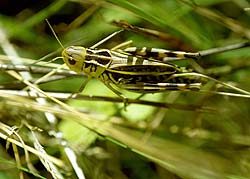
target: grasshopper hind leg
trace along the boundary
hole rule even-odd
[[[200,83],[166,83],[162,82],[164,83],[152,83],[134,84],[126,84],[126,86],[123,86],[124,89],[135,92],[142,93],[142,95],[138,97],[142,97],[144,94],[149,93],[153,93],[162,92],[170,90],[185,91],[187,90],[196,91],[200,90],[202,84]]]

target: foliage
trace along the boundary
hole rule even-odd
[[[137,100],[138,94],[122,91],[129,99],[126,109],[122,100],[100,82],[94,79],[89,82],[81,95],[75,99],[68,99],[68,93],[76,92],[86,75],[69,73],[67,68],[62,70],[63,74],[56,74],[37,86],[32,84],[39,78],[63,62],[59,60],[54,63],[33,63],[40,58],[48,61],[60,55],[61,48],[45,21],[47,18],[64,46],[73,45],[91,46],[121,28],[111,24],[113,20],[124,20],[134,25],[163,32],[169,35],[171,40],[167,41],[146,35],[125,30],[103,44],[99,48],[111,48],[125,41],[133,40],[133,45],[141,47],[145,46],[176,50],[200,51],[250,40],[249,11],[250,3],[246,0],[237,1],[215,0],[170,0],[166,1],[104,0],[70,1],[64,0],[35,2],[35,1],[0,1],[0,63],[2,68],[0,78],[0,135],[1,139],[0,156],[0,177],[8,179],[15,178],[84,178],[74,165],[79,165],[86,178],[158,178],[209,179],[213,178],[242,179],[250,178],[250,160],[249,156],[250,134],[250,110],[249,95],[231,96],[212,93],[219,85],[212,82],[205,85],[201,91],[170,91],[154,94],[148,94]],[[249,47],[240,49],[202,57],[197,62],[204,70],[220,81],[236,86],[250,92]],[[29,72],[17,72],[17,65],[11,70],[3,69],[2,64],[22,65],[35,69]],[[189,60],[178,62],[179,66],[192,66]],[[47,100],[34,99],[39,94]],[[74,161],[71,151],[75,151],[76,161]],[[41,67],[46,71],[35,73]],[[28,96],[27,89],[31,89]],[[227,90],[231,93],[236,91]]]

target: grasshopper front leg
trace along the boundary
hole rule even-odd
[[[91,79],[93,77],[89,76],[88,77],[83,83],[82,83],[80,87],[76,92],[72,92],[68,98],[69,99],[74,97],[72,96],[74,96],[82,92],[83,92],[83,91],[87,84]]]

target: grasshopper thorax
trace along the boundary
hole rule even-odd
[[[62,56],[64,61],[69,68],[74,71],[79,73],[80,72],[81,72],[83,67],[86,55],[86,48],[79,46],[70,46],[66,48],[62,51]]]

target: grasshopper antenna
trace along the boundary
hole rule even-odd
[[[48,20],[49,19],[45,19],[45,20],[47,23],[53,34],[60,45],[64,50],[65,48],[62,44],[57,35],[53,29],[51,25]]]
[[[57,41],[64,50],[65,48],[62,44],[58,37],[53,28],[49,22],[48,19],[45,19],[45,20],[53,34]],[[52,53],[43,57],[31,64],[32,65],[36,64],[42,61],[50,56],[54,54],[55,53]],[[49,63],[57,60],[58,59],[63,58],[61,57],[57,57],[48,62]]]

